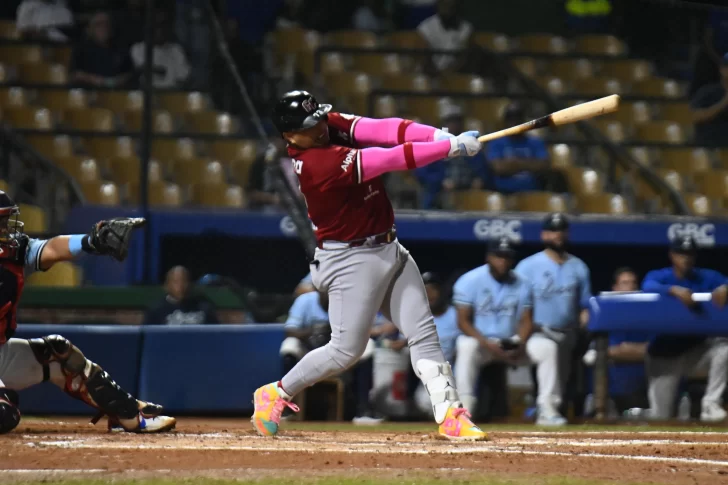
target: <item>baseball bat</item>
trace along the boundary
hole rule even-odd
[[[478,139],[479,142],[487,142],[498,138],[521,134],[533,130],[550,126],[558,126],[567,124],[614,112],[618,110],[620,99],[619,95],[614,94],[609,96],[573,106],[527,122],[516,126],[481,136]]]

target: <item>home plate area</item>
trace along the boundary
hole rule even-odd
[[[161,435],[136,435],[106,432],[100,425],[94,426],[79,418],[25,419],[18,430],[0,437],[0,481],[25,476],[89,475],[94,473],[148,476],[182,474],[186,476],[226,476],[237,470],[258,476],[273,473],[295,472],[301,476],[320,476],[341,473],[367,475],[382,473],[435,473],[466,477],[487,472],[502,475],[567,476],[626,482],[689,483],[728,483],[728,433],[688,431],[590,431],[505,431],[500,427],[490,433],[491,441],[478,443],[455,443],[439,439],[435,432],[411,431],[413,426],[386,425],[382,430],[340,427],[335,431],[329,426],[311,423],[291,425],[276,438],[257,437],[246,419],[209,419],[181,418],[175,432]]]

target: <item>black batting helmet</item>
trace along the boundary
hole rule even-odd
[[[314,96],[306,91],[296,90],[285,93],[276,104],[274,108],[272,118],[274,124],[280,133],[297,131],[309,128],[314,126],[321,120],[327,118],[327,114],[331,111],[332,106],[328,104],[319,104]]]
[[[0,190],[0,245],[13,245],[17,244],[16,236],[20,233],[22,233],[23,223],[18,220],[19,208],[10,196],[4,191]]]

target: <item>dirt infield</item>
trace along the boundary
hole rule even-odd
[[[507,476],[565,476],[626,482],[680,484],[728,483],[728,433],[687,431],[635,432],[607,431],[576,432],[568,431],[493,431],[489,443],[454,443],[438,439],[434,433],[410,431],[390,425],[383,432],[373,428],[353,428],[343,431],[316,431],[316,424],[310,424],[283,431],[277,439],[256,437],[246,419],[180,419],[177,430],[169,434],[144,436],[105,432],[101,425],[95,427],[80,419],[25,420],[15,432],[0,437],[0,483],[23,481],[24,477],[109,475],[138,476],[172,475],[225,477],[239,471],[258,476],[268,473],[292,473],[308,476],[339,474],[406,474],[413,471],[460,476],[480,475],[484,472]]]

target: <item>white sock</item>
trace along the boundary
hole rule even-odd
[[[277,381],[276,385],[279,395],[286,400],[291,400],[292,396],[289,394],[282,388],[281,381]]]

